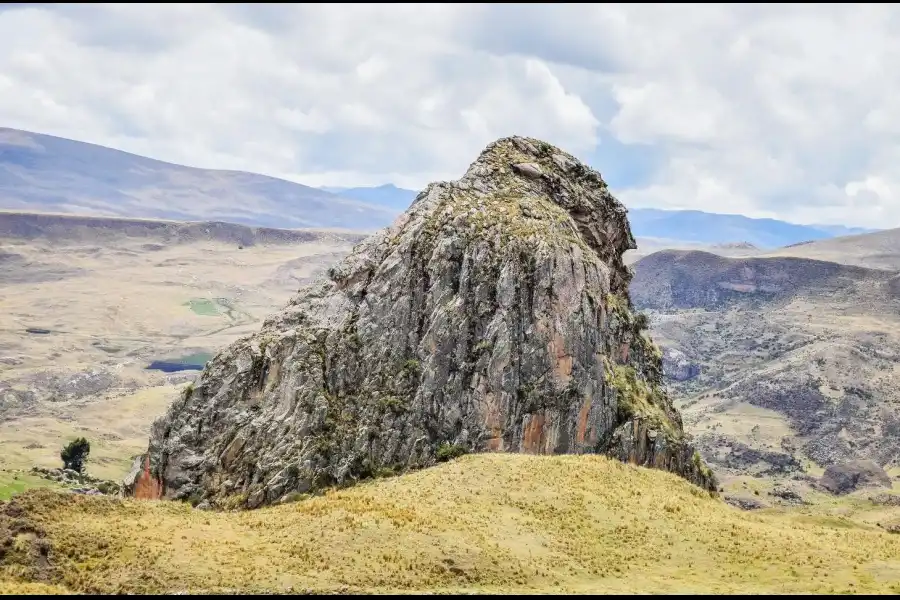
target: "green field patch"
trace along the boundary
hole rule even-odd
[[[184,305],[189,307],[195,314],[202,316],[219,316],[221,313],[219,304],[216,300],[210,299],[196,298],[188,301]]]
[[[39,488],[56,487],[60,487],[58,484],[32,475],[12,473],[7,471],[0,471],[0,501],[4,501],[8,500],[14,495],[30,489]]]

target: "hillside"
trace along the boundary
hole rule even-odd
[[[160,220],[4,211],[0,209],[0,240],[16,240],[53,243],[80,242],[89,243],[107,243],[129,239],[143,239],[164,244],[188,244],[201,241],[226,243],[248,247],[258,245],[280,245],[319,241],[339,241],[349,243],[359,242],[367,236],[363,233],[321,229],[291,230],[251,226],[222,222],[184,222]]]
[[[333,227],[371,231],[390,224],[397,212],[287,181],[251,173],[193,168],[164,162],[92,144],[41,134],[0,127],[0,209],[191,221],[219,220],[249,225],[284,228]]]
[[[899,474],[900,432],[900,294],[893,272],[792,257],[731,259],[700,252],[667,251],[637,261],[631,289],[635,305],[650,314],[653,334],[682,376],[669,384],[703,455],[724,478],[754,475],[783,480],[803,492],[827,467],[858,459],[871,459],[895,475]]]
[[[895,271],[900,271],[900,229],[892,229],[861,235],[845,236],[790,246],[766,253],[765,256],[789,256],[803,258],[813,258],[851,265]]]
[[[406,210],[415,198],[418,192],[397,187],[391,184],[386,184],[381,186],[348,188],[338,187],[323,187],[324,190],[366,203],[380,206],[401,212]]]
[[[93,144],[9,128],[0,128],[0,209],[187,221],[224,221],[246,225],[279,228],[344,228],[370,232],[389,225],[395,216],[408,207],[418,192],[389,184],[373,187],[338,187],[316,188],[254,173],[194,168],[164,162]],[[634,208],[629,213],[635,237],[675,240],[679,243],[708,244],[746,242],[764,249],[861,232],[867,230],[837,226],[798,225],[775,220],[700,212]]]
[[[761,248],[773,248],[806,241],[832,238],[838,235],[847,235],[866,232],[871,230],[836,226],[800,225],[772,219],[751,218],[740,215],[718,214],[692,210],[664,210],[648,208],[631,208],[629,212],[629,218],[636,236],[666,238],[710,244],[745,242]]]
[[[145,448],[150,424],[160,415],[215,351],[259,327],[265,317],[288,301],[298,288],[325,271],[363,238],[364,234],[315,230],[277,230],[222,223],[199,223],[0,212],[0,498],[8,478],[4,470],[58,465],[60,445],[80,434],[92,440],[92,471],[100,477],[120,479],[126,474],[133,456]]]
[[[733,258],[700,251],[666,250],[651,254],[634,264],[636,275],[630,289],[633,300],[637,306],[655,309],[719,308],[733,303],[777,300],[804,293],[823,295],[838,293],[851,287],[858,282],[868,281],[885,283],[892,274],[882,271],[812,259],[791,257],[759,258]],[[891,290],[884,288],[884,293],[890,296]]]
[[[895,574],[900,568],[900,538],[876,526],[900,518],[900,509],[874,505],[862,499],[834,506],[750,513],[729,506],[672,475],[595,456],[544,457],[490,454],[467,456],[436,467],[266,509],[234,513],[203,512],[177,502],[126,501],[31,491],[0,510],[0,544],[4,531],[32,532],[37,538],[22,538],[0,561],[0,591],[42,590],[93,593],[422,593],[855,593],[900,592]],[[49,587],[23,583],[21,576]]]

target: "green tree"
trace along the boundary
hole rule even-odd
[[[90,444],[85,438],[81,437],[74,440],[64,447],[60,455],[65,469],[70,469],[80,473],[84,471],[84,464],[87,459],[90,452]]]

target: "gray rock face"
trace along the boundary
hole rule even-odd
[[[870,501],[877,505],[888,506],[893,506],[900,507],[900,495],[889,493],[881,493],[869,498]]]
[[[892,298],[896,299],[900,298],[900,274],[888,280],[888,287],[889,293]]]
[[[757,499],[747,497],[731,496],[725,496],[724,499],[725,502],[742,510],[756,510],[765,508],[769,508],[767,504]]]
[[[827,468],[820,480],[820,484],[833,494],[845,494],[866,487],[892,487],[890,478],[883,468],[873,461],[869,460],[858,460],[836,465],[832,465]]]
[[[679,350],[672,348],[665,348],[663,351],[663,371],[666,378],[675,381],[686,381],[700,375],[700,369],[699,365],[692,363],[684,353]]]
[[[548,453],[600,453],[675,472],[712,492],[716,481],[683,434],[681,419],[661,386],[661,356],[632,312],[628,292],[629,274],[621,255],[635,246],[624,210],[597,173],[566,153],[538,140],[516,137],[498,140],[487,147],[459,181],[431,184],[393,225],[362,242],[323,279],[302,289],[284,310],[266,320],[260,332],[232,344],[209,363],[199,379],[153,426],[149,448],[127,486],[133,495],[206,501],[213,506],[257,506],[278,501],[288,494],[359,479],[386,469],[420,468],[461,450]]]

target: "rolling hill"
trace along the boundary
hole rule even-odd
[[[626,465],[598,456],[534,456],[507,454],[470,455],[438,466],[260,510],[236,512],[205,512],[186,503],[125,500],[33,491],[0,506],[0,548],[10,548],[0,555],[0,593],[45,592],[108,594],[261,593],[438,593],[586,594],[871,593],[900,591],[895,575],[900,566],[900,538],[875,525],[896,519],[897,509],[874,505],[864,499],[809,510],[787,509],[750,513],[734,508],[668,473]]]
[[[734,304],[782,300],[796,294],[811,294],[818,296],[840,293],[863,281],[884,282],[891,278],[891,274],[884,271],[820,260],[787,256],[762,258],[754,257],[737,259],[701,251],[667,250],[651,254],[635,264],[635,276],[630,289],[633,301],[640,307],[654,309],[701,309],[712,310]]]
[[[322,229],[281,229],[250,226],[218,221],[194,221],[188,222],[112,217],[100,217],[65,214],[31,213],[0,210],[0,241],[11,240],[29,240],[39,242],[74,242],[98,243],[124,238],[146,238],[151,241],[168,244],[202,242],[222,242],[235,245],[246,246],[273,244],[296,244],[326,239],[357,243],[366,237],[364,233]]]
[[[324,187],[320,189],[363,202],[388,208],[401,212],[406,210],[415,198],[418,192],[397,187],[392,184],[387,184],[375,187],[357,187],[353,188],[333,187]]]
[[[808,241],[832,238],[838,235],[850,235],[872,231],[859,228],[846,228],[838,226],[800,225],[772,219],[758,219],[737,215],[709,213],[693,210],[664,210],[649,208],[635,208],[629,210],[629,219],[635,236],[667,238],[711,244],[734,242],[746,242],[761,248],[773,248]]]
[[[0,128],[0,208],[24,211],[195,221],[218,220],[248,225],[284,228],[326,227],[373,231],[391,223],[397,211],[352,200],[322,190],[275,178],[246,172],[200,169],[172,164],[88,143],[14,129]]]
[[[765,256],[790,256],[802,258],[814,258],[870,268],[900,271],[900,228],[858,235],[846,236],[806,243],[797,244],[766,253]]]

